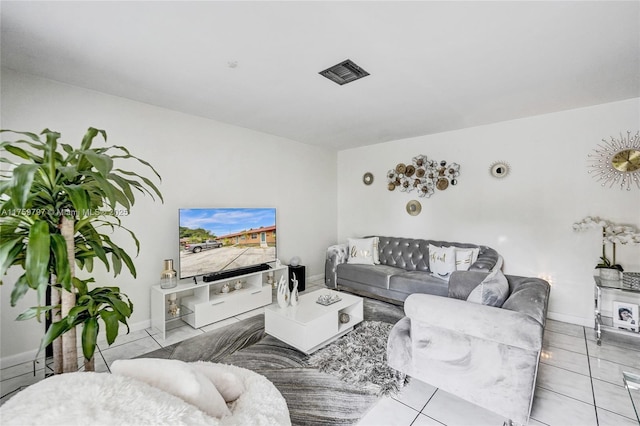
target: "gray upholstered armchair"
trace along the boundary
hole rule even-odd
[[[425,294],[413,294],[406,299],[404,307],[406,316],[395,325],[388,340],[388,362],[390,366],[416,379],[423,381],[496,413],[512,421],[527,424],[531,409],[540,355],[549,294],[549,283],[540,279],[506,275],[510,290],[509,296],[500,308],[470,302],[466,300],[471,292],[489,274],[482,272],[453,272],[449,281],[449,298]]]

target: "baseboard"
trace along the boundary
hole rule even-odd
[[[37,347],[36,349],[31,350],[21,353],[0,358],[0,369],[4,369],[10,367],[28,362],[32,362],[34,361],[38,351]],[[147,329],[151,327],[151,321],[152,320],[148,319],[129,325],[130,332],[133,332]],[[124,327],[123,330],[127,330]],[[81,352],[79,356],[82,356]]]
[[[324,282],[324,274],[316,274],[318,275],[314,275],[306,277],[307,284],[308,283],[318,281]]]
[[[547,312],[547,318],[549,319],[582,326],[589,327],[594,327],[594,319],[586,319],[582,317],[577,317],[569,315],[551,312]]]
[[[34,349],[29,351],[9,356],[0,358],[0,369],[3,369],[28,362],[32,362],[35,360],[38,350]]]

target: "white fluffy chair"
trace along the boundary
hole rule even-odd
[[[232,415],[220,419],[212,417],[180,398],[132,378],[103,373],[78,372],[52,376],[21,391],[0,407],[0,421],[3,426],[48,425],[172,425],[218,425],[222,426],[241,425],[291,425],[287,403],[275,386],[263,376],[249,370],[229,365],[215,364],[239,377],[243,381],[246,391],[235,401],[229,405]]]

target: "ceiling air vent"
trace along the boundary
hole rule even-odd
[[[320,72],[320,74],[340,85],[343,85],[369,75],[370,74],[349,59]]]

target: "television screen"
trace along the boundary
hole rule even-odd
[[[179,242],[180,246],[179,267],[179,278],[184,278],[240,269],[275,261],[276,257],[276,208],[197,208],[195,209],[179,209]]]

